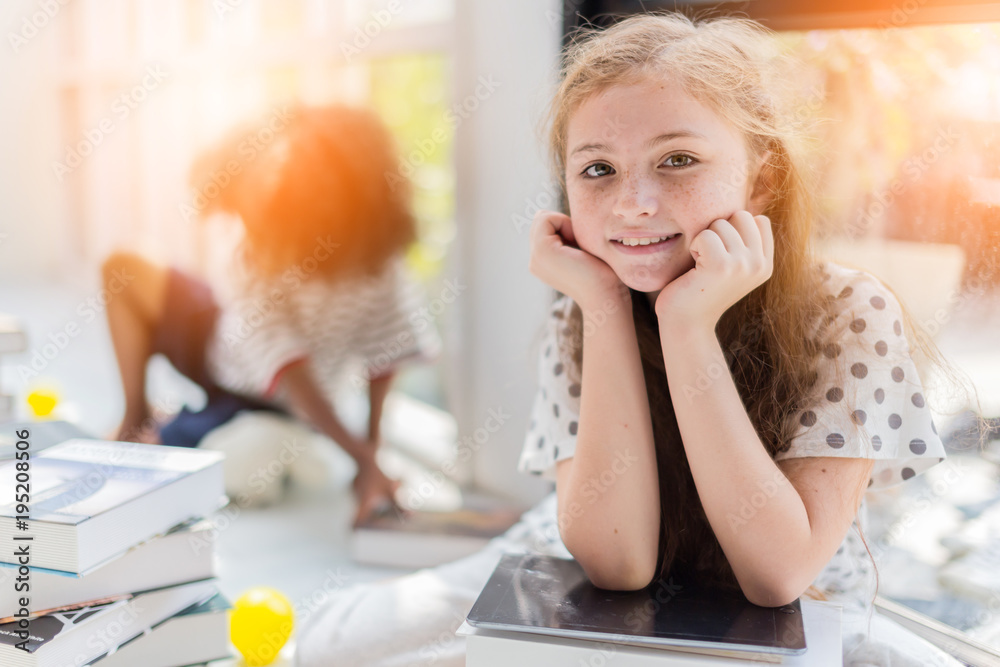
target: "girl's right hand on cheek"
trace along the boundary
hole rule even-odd
[[[531,273],[550,286],[568,296],[583,307],[594,306],[600,308],[609,297],[620,296],[625,287],[608,264],[578,247],[573,233],[571,218],[558,212],[542,210],[535,214],[530,230],[530,257],[529,268]]]

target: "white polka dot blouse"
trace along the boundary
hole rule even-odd
[[[834,319],[822,323],[832,341],[818,355],[815,395],[807,399],[805,409],[787,417],[795,421],[795,434],[785,450],[776,454],[775,461],[796,457],[825,456],[875,459],[868,488],[877,489],[905,481],[945,459],[944,447],[937,434],[903,329],[900,305],[892,293],[873,275],[826,262],[822,267],[829,277],[823,282],[831,297],[844,302]],[[565,296],[553,304],[539,352],[538,390],[518,467],[520,471],[555,480],[555,463],[574,455],[579,417],[581,387],[567,373],[568,360],[560,356],[556,329],[566,321],[573,303]]]
[[[841,301],[837,314],[816,325],[825,327],[831,341],[817,355],[817,380],[801,411],[788,415],[795,433],[785,449],[775,454],[775,461],[796,457],[825,456],[875,459],[868,486],[872,490],[892,486],[922,473],[945,459],[945,451],[933,422],[904,332],[900,305],[892,293],[873,275],[831,263],[822,264],[828,298]],[[517,469],[555,481],[555,463],[574,456],[579,420],[581,385],[569,377],[567,360],[560,354],[557,331],[566,321],[573,304],[566,296],[553,303],[539,351],[538,389]],[[867,522],[867,505],[863,499],[857,516],[838,551],[813,583],[834,599],[867,604],[874,580],[870,557],[860,537]]]

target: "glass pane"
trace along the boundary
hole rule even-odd
[[[445,253],[454,235],[454,172],[452,156],[453,128],[447,121],[447,57],[440,54],[402,56],[373,61],[370,66],[370,103],[381,115],[396,137],[400,158],[398,173],[386,177],[406,177],[413,183],[414,205],[419,231],[419,241],[407,258],[424,282],[430,298],[444,290],[442,271]],[[435,378],[432,383],[425,377],[408,382],[406,377],[401,378],[401,385],[420,399],[443,406],[438,367],[417,369],[411,372],[422,375],[434,374]],[[433,313],[427,316],[437,319],[432,324],[441,330],[439,315],[446,317],[447,313]]]
[[[977,397],[950,390],[947,372],[914,349],[939,430],[948,450],[948,461],[907,484],[868,494],[872,531],[866,536],[880,574],[879,592],[1000,648],[1000,620],[995,616],[1000,590],[994,571],[1000,555],[1000,351],[1000,157],[1000,26],[994,24],[786,33],[778,37],[805,69],[795,78],[796,116],[815,123],[812,157],[819,170],[817,249],[831,258],[870,271],[890,285],[913,317],[917,342],[934,342],[950,366],[970,379]],[[981,428],[992,429],[993,442],[981,451],[977,437]]]
[[[409,55],[372,62],[371,67],[371,102],[396,136],[401,159],[398,176],[411,179],[414,186],[414,204],[420,227],[420,243],[413,258],[415,265],[425,277],[439,273],[446,248],[453,236],[454,176],[451,157],[453,138],[452,126],[447,122],[446,107],[447,82],[445,76],[446,57],[440,55]]]

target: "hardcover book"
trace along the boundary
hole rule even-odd
[[[176,667],[180,665],[195,665],[230,657],[228,602],[220,593],[211,598],[186,609],[91,663],[96,667]]]
[[[43,616],[29,621],[24,629],[18,621],[0,625],[0,663],[6,667],[62,667],[85,664],[102,655],[194,604],[210,597],[216,592],[212,580],[181,585],[148,592],[131,598],[87,606]]]
[[[63,572],[32,568],[29,591],[18,592],[15,587],[18,570],[14,565],[0,565],[0,623],[10,622],[21,607],[20,600],[27,597],[30,616],[37,616],[90,603],[128,597],[132,594],[173,585],[208,579],[214,576],[213,554],[215,532],[210,522],[202,520],[188,522],[138,545],[116,558],[80,575],[75,575]]]
[[[0,543],[24,546],[29,550],[28,564],[33,567],[81,573],[186,520],[210,514],[224,502],[222,455],[216,452],[134,443],[76,439],[48,448],[29,459],[29,471],[17,470],[18,460],[0,464]],[[18,564],[13,549],[0,551],[0,562]]]

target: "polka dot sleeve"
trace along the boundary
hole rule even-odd
[[[572,306],[572,301],[564,296],[553,303],[539,352],[538,388],[518,466],[519,472],[537,475],[549,480],[556,480],[555,463],[574,456],[579,415],[580,384],[569,377],[570,373],[565,355],[561,353],[557,333],[568,317]]]
[[[789,417],[796,421],[794,434],[786,449],[777,453],[774,460],[813,456],[828,456],[876,459],[868,486],[872,489],[884,488],[909,479],[945,459],[945,451],[925,402],[924,391],[911,356],[908,342],[903,330],[900,305],[892,293],[873,275],[828,263],[824,267],[829,276],[825,283],[839,309],[828,318],[821,329],[825,343],[817,354],[817,380],[814,394],[802,410]]]

